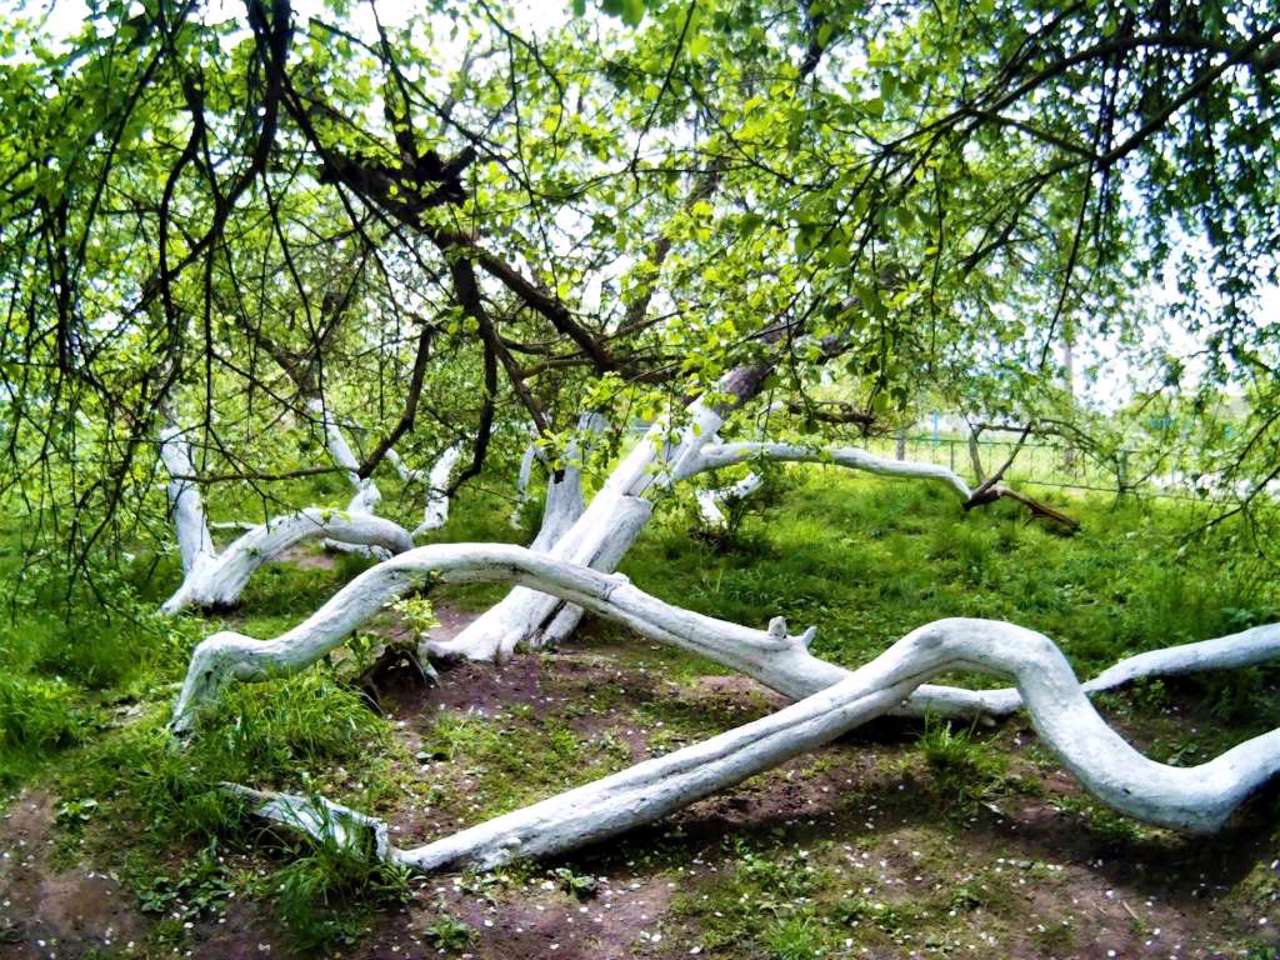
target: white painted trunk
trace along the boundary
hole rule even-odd
[[[751,473],[742,479],[726,487],[697,491],[696,500],[703,523],[712,530],[721,530],[725,528],[728,521],[719,504],[745,499],[759,489],[764,481],[757,474]]]
[[[366,512],[358,513],[314,507],[252,526],[220,553],[214,547],[200,494],[194,480],[184,479],[196,475],[189,444],[180,428],[170,423],[161,432],[160,455],[170,476],[168,494],[183,564],[184,581],[160,609],[167,614],[175,614],[188,607],[215,608],[234,605],[254,571],[301,541],[320,537],[344,547],[353,545],[363,550],[377,550],[386,557],[412,548],[412,539],[399,525]]]
[[[778,443],[719,443],[717,433],[724,419],[709,407],[697,401],[689,407],[687,424],[668,442],[669,422],[659,420],[619,465],[580,517],[548,551],[553,557],[608,572],[615,569],[640,534],[652,510],[652,499],[675,483],[701,472],[759,459],[828,463],[894,478],[936,480],[964,500],[972,494],[965,482],[947,467],[881,458],[861,449],[848,447],[820,448]],[[538,647],[567,639],[580,620],[580,612],[563,612],[564,603],[553,597],[532,598],[527,590],[516,589],[449,641],[424,644],[423,654],[444,658],[459,657],[487,661],[508,657],[520,643]]]
[[[301,541],[326,537],[345,546],[352,545],[382,550],[390,556],[413,548],[412,540],[404,529],[392,521],[369,514],[354,514],[339,510],[312,507],[281,517],[274,518],[246,532],[216,556],[210,557],[186,575],[182,584],[161,608],[163,613],[174,614],[188,607],[219,608],[234,605],[254,571]]]
[[[663,419],[655,423],[616,468],[580,516],[546,550],[553,558],[611,572],[640,534],[652,511],[652,501],[644,495],[654,486],[664,490],[698,448],[713,438],[724,420],[713,408],[698,401],[689,406],[685,423],[670,440],[670,422]],[[479,617],[449,643],[426,643],[423,652],[436,657],[461,657],[489,661],[508,657],[520,643],[537,647],[566,637],[580,620],[580,612],[558,617],[564,605],[560,599],[517,588]]]
[[[522,457],[517,476],[517,491],[516,500],[509,518],[509,525],[514,529],[519,530],[522,525],[522,509],[530,498],[528,491],[532,476],[532,469],[534,461],[540,458],[540,452],[536,443],[531,442],[527,445]]]
[[[1136,751],[1097,715],[1061,652],[1044,635],[1004,622],[957,618],[940,620],[917,629],[869,663],[851,672],[813,657],[807,649],[814,629],[792,637],[779,617],[762,632],[673,607],[636,589],[625,580],[508,545],[462,544],[418,548],[365,572],[303,623],[274,640],[261,642],[230,632],[215,634],[196,648],[173,718],[175,733],[191,732],[197,712],[228,680],[257,681],[303,669],[342,642],[350,632],[431,574],[445,582],[507,579],[549,592],[628,626],[643,635],[706,655],[803,700],[766,718],[411,851],[385,846],[383,856],[423,872],[468,862],[491,867],[513,857],[558,854],[647,823],[837,737],[864,722],[912,703],[923,711],[951,688],[922,686],[930,677],[956,669],[1008,675],[1043,741],[1094,796],[1120,812],[1151,823],[1197,832],[1216,831],[1254,790],[1280,770],[1280,730],[1257,737],[1196,768],[1179,768],[1153,762]],[[1220,639],[1131,657],[1096,679],[1103,687],[1154,673],[1252,664],[1280,653],[1280,625],[1270,625]],[[300,798],[272,797],[259,811],[305,829],[333,811]]]

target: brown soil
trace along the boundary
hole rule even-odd
[[[57,800],[48,793],[28,790],[11,801],[4,815],[0,844],[0,958],[7,960],[81,956],[92,950],[127,950],[130,943],[139,940],[145,925],[129,893],[112,877],[82,866],[60,870],[52,863]]]

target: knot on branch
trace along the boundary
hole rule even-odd
[[[768,636],[775,641],[788,641],[797,645],[807,650],[816,635],[817,626],[810,626],[798,636],[789,636],[787,621],[783,616],[776,616],[770,620],[766,631]]]

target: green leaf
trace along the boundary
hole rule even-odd
[[[622,0],[622,18],[625,24],[629,26],[636,26],[640,23],[644,16],[645,10],[645,4],[644,0]]]

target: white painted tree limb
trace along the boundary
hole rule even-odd
[[[425,483],[427,493],[423,521],[411,532],[414,537],[441,527],[447,522],[449,509],[448,487],[450,479],[462,452],[461,442],[449,446],[436,460],[429,471],[408,467],[394,448],[387,448],[385,457],[405,484]],[[349,465],[356,461],[340,432],[336,432],[338,444],[330,444],[329,448],[335,460],[348,468],[349,477],[353,471]],[[350,506],[363,505],[361,484],[369,481],[360,481],[356,476],[357,494]],[[366,505],[371,513],[381,495]]]
[[[308,619],[274,640],[265,642],[228,632],[213,635],[196,648],[174,716],[175,730],[189,731],[194,711],[211,700],[228,679],[256,681],[303,670],[336,646],[373,615],[407,591],[433,577],[442,582],[514,582],[547,593],[621,623],[651,639],[681,647],[744,674],[795,700],[848,678],[850,670],[811,655],[808,648],[817,628],[811,627],[798,637],[788,637],[783,618],[774,618],[765,632],[674,607],[634,587],[622,575],[601,573],[511,544],[437,544],[408,551],[361,574]],[[1140,678],[1249,666],[1280,657],[1280,624],[1272,624],[1211,640],[1165,648],[1125,659],[1082,686],[1087,694],[1113,689]],[[900,715],[953,717],[1006,716],[1023,705],[1016,688],[979,690],[924,684],[892,712]]]
[[[638,537],[652,509],[652,501],[672,485],[695,474],[759,458],[831,463],[884,476],[938,481],[965,500],[972,494],[965,482],[946,467],[880,458],[857,448],[820,448],[778,443],[719,443],[717,432],[725,420],[713,407],[696,400],[686,411],[686,424],[673,435],[669,420],[659,420],[621,462],[579,518],[547,551],[554,557],[605,571],[613,570]],[[577,626],[581,615],[551,596],[534,597],[519,587],[448,641],[425,641],[423,656],[458,657],[487,661],[504,659],[522,642],[535,647],[564,641]],[[645,501],[642,509],[634,501]]]
[[[970,499],[972,492],[966,483],[950,469],[939,465],[883,458],[855,447],[815,447],[793,444],[762,442],[741,442],[737,443],[707,445],[688,461],[681,474],[681,479],[697,473],[760,459],[780,461],[826,463],[891,478],[935,480],[954,491],[962,501]]]
[[[403,482],[407,484],[419,481],[423,475],[421,470],[409,468],[394,448],[388,448],[385,454],[386,460],[391,463]]]
[[[538,857],[563,853],[646,824],[834,739],[902,703],[930,677],[953,670],[971,670],[1011,676],[1040,737],[1091,794],[1114,809],[1145,822],[1196,833],[1218,831],[1247,798],[1280,770],[1280,729],[1246,741],[1207,763],[1187,768],[1165,765],[1143,756],[1106,724],[1089,702],[1061,651],[1045,636],[1006,622],[951,617],[915,629],[878,657],[820,691],[776,713],[717,736],[411,850],[392,847],[380,822],[363,818],[357,825],[376,831],[378,856],[423,873],[463,865],[491,868],[517,857]],[[292,796],[262,794],[258,814],[309,832],[343,808]],[[778,628],[777,650],[801,646]],[[669,608],[656,612],[675,617],[695,615]],[[1209,647],[1192,660],[1203,666]]]
[[[1009,675],[1041,738],[1092,794],[1119,811],[1149,822],[1194,831],[1217,830],[1244,799],[1280,768],[1280,730],[1257,737],[1196,768],[1167,767],[1142,756],[1106,725],[1091,705],[1062,653],[1044,635],[1000,621],[952,618],[918,628],[871,662],[851,672],[816,658],[807,650],[815,629],[793,638],[779,617],[763,632],[674,607],[635,588],[624,578],[569,564],[521,547],[492,544],[453,544],[418,548],[363,573],[303,623],[274,640],[262,642],[230,632],[217,633],[197,646],[170,725],[176,733],[190,733],[198,711],[230,680],[257,681],[298,671],[315,662],[391,601],[433,576],[443,582],[514,581],[548,592],[617,621],[645,635],[713,658],[802,700],[772,716],[422,848],[397,854],[397,861],[426,871],[464,861],[492,865],[514,855],[544,855],[563,851],[648,822],[838,736],[861,723],[912,702],[925,711],[951,688],[924,686],[928,678],[955,669]],[[1219,639],[1132,657],[1096,678],[1094,688],[1105,688],[1144,675],[1252,664],[1280,652],[1280,624]]]
[[[307,400],[307,409],[321,424],[325,437],[326,448],[336,465],[344,471],[354,491],[352,499],[348,504],[347,511],[353,514],[365,514],[372,513],[381,499],[381,493],[371,477],[362,479],[359,475],[359,463],[331,411],[320,396]]]
[[[670,420],[659,419],[620,463],[581,514],[546,551],[556,559],[608,571],[613,570],[641,532],[653,508],[652,500],[646,495],[652,486],[664,490],[682,462],[714,437],[724,420],[720,413],[710,405],[697,400],[687,409],[684,425],[672,435]],[[520,642],[537,646],[566,637],[576,627],[581,615],[556,598],[517,587],[448,642],[425,641],[422,655],[492,661],[509,656]]]
[[[309,539],[324,538],[346,545],[358,545],[378,548],[392,555],[412,549],[412,539],[404,529],[392,521],[369,514],[353,514],[340,510],[312,507],[281,517],[277,517],[255,527],[237,539],[217,555],[186,575],[182,584],[160,609],[165,613],[174,614],[188,607],[215,608],[231,606],[236,602],[254,571],[298,543]]]
[[[167,423],[160,433],[160,457],[170,477],[167,489],[170,512],[174,523],[184,575],[189,576],[210,561],[216,554],[202,500],[194,478],[196,470],[191,453],[190,444],[181,428],[173,423]]]
[[[446,449],[435,462],[427,476],[427,498],[422,523],[412,531],[414,537],[443,526],[447,522],[449,510],[448,490],[450,478],[462,452],[462,444],[456,443]]]
[[[331,509],[311,508],[255,525],[219,553],[214,547],[201,497],[194,480],[195,470],[188,440],[180,428],[170,423],[161,432],[160,457],[170,475],[168,494],[182,559],[184,576],[182,584],[160,609],[169,615],[191,606],[214,608],[234,605],[254,571],[302,540],[323,537],[342,544],[354,544],[383,550],[389,555],[412,548],[410,535],[394,522],[366,514],[355,514]]]
[[[570,564],[524,547],[502,544],[440,544],[413,549],[361,573],[308,619],[274,640],[260,641],[231,632],[216,633],[196,647],[174,714],[173,729],[184,733],[190,730],[196,709],[210,701],[228,680],[257,681],[300,671],[342,643],[350,633],[398,597],[431,579],[443,582],[513,582],[544,591],[623,623],[645,636],[702,654],[759,679],[791,697],[802,696],[839,680],[844,670],[813,657],[806,649],[812,630],[800,638],[787,638],[780,619],[766,633],[673,607],[630,585],[625,578]]]
[[[762,486],[764,480],[755,473],[749,473],[746,477],[726,487],[700,490],[695,494],[701,518],[708,528],[715,530],[723,530],[727,524],[727,519],[719,505],[726,502],[739,501],[747,498]]]
[[[353,495],[346,508],[350,515],[372,516],[382,497],[380,490],[372,477],[363,478],[359,476],[359,462],[347,441],[337,421],[321,396],[314,396],[307,400],[306,406],[308,411],[321,425],[325,438],[325,446],[333,462],[343,470],[353,489]],[[326,549],[338,552],[352,553],[378,560],[385,559],[392,554],[381,547],[359,543],[348,543],[336,538],[328,538],[323,542]]]

